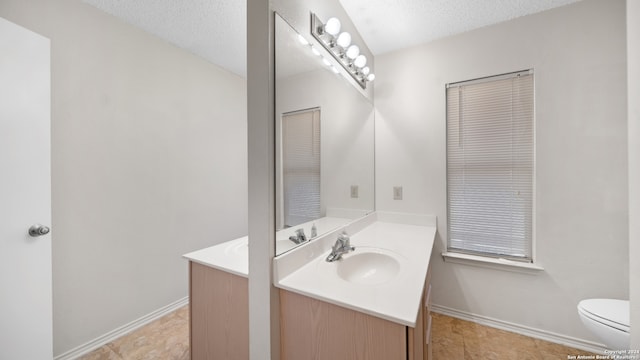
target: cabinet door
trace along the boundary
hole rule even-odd
[[[280,294],[281,324],[281,360],[300,360],[304,359],[323,360],[407,360],[406,327],[389,321],[287,291],[281,289]]]
[[[242,277],[211,268],[194,262],[190,262],[190,319],[191,360],[221,359],[230,360],[249,360],[248,283],[247,279]]]

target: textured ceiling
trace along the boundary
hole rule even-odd
[[[83,1],[148,32],[204,58],[209,61],[241,76],[246,76],[246,0],[83,0]]]
[[[427,42],[436,39],[471,30],[572,3],[580,0],[339,0],[374,54],[379,54]]]
[[[339,0],[353,21],[369,47],[375,55],[415,45],[459,33],[575,2],[580,0]],[[82,0],[85,2],[208,60],[241,76],[246,76],[246,0]]]

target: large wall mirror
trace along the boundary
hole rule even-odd
[[[335,60],[313,41],[307,28],[298,32],[276,13],[275,65],[276,177],[276,256],[314,238],[374,211],[374,111],[372,103],[355,87],[335,65]]]

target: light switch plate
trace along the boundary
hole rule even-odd
[[[351,185],[351,191],[350,189],[351,198],[357,198],[359,197],[358,192],[358,185]]]
[[[402,200],[403,196],[403,187],[401,186],[394,186],[393,189],[393,196],[394,200]]]

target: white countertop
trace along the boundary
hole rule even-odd
[[[248,237],[246,236],[229,241],[183,255],[184,258],[204,265],[241,276],[248,277]],[[332,216],[319,219],[293,227],[281,230],[276,233],[276,244],[278,253],[282,253],[299,246],[287,238],[294,234],[296,229],[301,228],[305,228],[305,233],[309,238],[311,234],[311,227],[315,224],[320,234],[328,232],[346,225],[354,220],[352,219]]]
[[[436,232],[435,217],[410,215],[405,217],[400,214],[378,213],[365,218],[364,229],[352,229],[351,244],[356,250],[342,256],[345,260],[361,251],[379,249],[396,254],[401,259],[399,272],[393,279],[383,283],[373,285],[348,282],[337,275],[338,262],[328,263],[324,260],[331,250],[326,246],[335,240],[335,233],[322,240],[294,250],[274,259],[275,286],[283,289],[365,313],[414,328],[417,317]]]
[[[375,316],[414,328],[436,232],[435,217],[389,213],[374,213],[338,228],[282,255],[274,258],[274,286],[287,290]],[[337,236],[344,228],[351,236],[351,244],[356,250],[343,256],[344,259],[371,248],[377,248],[397,254],[402,260],[399,274],[390,281],[376,285],[354,284],[340,278],[334,268],[338,266],[338,262],[330,263],[324,262]],[[240,276],[248,278],[248,236],[240,238],[183,255],[188,260]]]
[[[248,236],[243,237],[183,255],[183,257],[191,261],[227,272],[244,277],[248,277]]]

